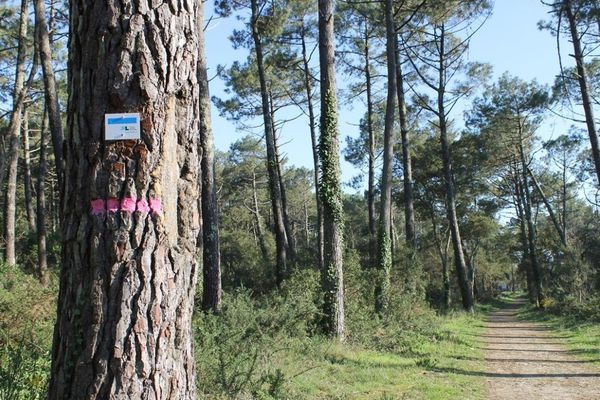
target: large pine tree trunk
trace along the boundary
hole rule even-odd
[[[319,46],[321,98],[320,137],[321,182],[320,193],[323,206],[324,232],[324,267],[321,272],[323,299],[323,330],[328,335],[343,339],[345,328],[343,271],[343,214],[341,184],[340,155],[338,128],[335,63],[334,10],[334,0],[319,0]]]
[[[259,24],[260,12],[257,0],[251,0],[251,8],[252,12],[251,21],[252,34],[260,85],[262,108],[265,136],[267,151],[267,167],[269,179],[269,185],[274,223],[276,250],[276,281],[279,286],[287,275],[287,254],[288,244],[284,222],[283,211],[281,196],[281,189],[278,177],[273,122],[271,115],[263,52],[262,44],[259,31]]]
[[[200,93],[199,105],[200,123],[201,171],[202,182],[201,189],[203,260],[203,293],[202,306],[203,310],[219,311],[221,306],[221,281],[220,246],[218,220],[218,209],[215,182],[214,159],[214,143],[211,122],[209,89],[207,71],[207,65],[204,43],[204,6],[203,1],[198,1],[199,12],[198,25],[199,42],[198,81]]]
[[[315,193],[317,210],[317,235],[318,257],[318,262],[319,270],[322,270],[324,265],[323,254],[323,209],[320,197],[319,188],[320,164],[316,128],[316,120],[313,103],[313,96],[309,63],[306,41],[306,30],[303,22],[301,37],[303,64],[304,82],[307,99],[307,104],[313,156]]]
[[[591,146],[592,156],[594,163],[595,171],[597,175],[598,185],[600,185],[600,147],[598,139],[598,134],[596,130],[592,103],[590,94],[586,67],[585,67],[583,51],[581,45],[581,38],[578,31],[576,18],[573,12],[572,0],[564,0],[562,3],[562,8],[566,14],[568,20],[574,51],[573,55],[576,61],[577,79],[580,87],[581,97],[585,115],[586,125]]]
[[[197,2],[149,2],[137,0],[125,4],[87,0],[71,0],[68,133],[65,143],[65,177],[62,226],[63,249],[57,319],[54,338],[49,400],[94,399],[154,399],[184,400],[195,399],[195,365],[191,325],[196,283],[200,218],[197,205],[199,194],[199,94],[197,78],[198,39]],[[139,112],[141,116],[141,140],[108,142],[103,139],[105,113]]]
[[[5,250],[5,262],[9,264],[16,264],[15,238],[16,218],[16,194],[19,139],[21,128],[25,94],[25,64],[27,56],[27,46],[28,14],[27,0],[22,0],[21,3],[19,29],[19,37],[15,81],[13,93],[13,109],[9,125],[7,138],[8,140],[6,154],[3,158],[3,162],[6,162],[7,178],[7,185],[5,201],[4,218]]]
[[[389,300],[390,273],[392,264],[392,246],[391,195],[393,160],[393,135],[396,101],[396,78],[395,53],[396,49],[395,42],[395,30],[393,16],[393,0],[386,0],[385,5],[386,42],[387,68],[387,99],[385,115],[383,165],[381,187],[380,216],[378,239],[378,277],[375,289],[375,311],[380,313],[386,310]]]

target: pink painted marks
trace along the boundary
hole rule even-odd
[[[152,198],[148,201],[145,199],[138,199],[131,197],[127,197],[120,200],[116,198],[102,199],[95,199],[91,200],[91,215],[103,215],[108,212],[115,213],[119,211],[122,211],[126,213],[131,214],[137,211],[143,214],[152,213],[152,215],[158,215],[162,214],[162,204],[161,200]]]
[[[136,199],[134,198],[123,198],[121,201],[121,210],[128,213],[132,213],[135,212],[136,208]]]
[[[119,211],[120,203],[120,202],[118,199],[114,198],[109,198],[107,201],[107,211],[110,212],[115,212]]]
[[[151,209],[146,199],[141,199],[137,201],[137,211],[143,213],[148,213],[152,210]]]
[[[106,213],[105,200],[103,199],[95,199],[91,201],[91,214],[94,215],[102,215]]]
[[[153,215],[160,215],[162,212],[162,204],[160,200],[156,199],[150,199],[150,206]]]

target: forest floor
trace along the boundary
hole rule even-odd
[[[521,299],[508,302],[503,308],[489,315],[486,332],[481,335],[481,339],[486,345],[485,370],[482,374],[487,380],[489,399],[534,399],[591,400],[600,398],[600,369],[592,363],[597,360],[578,358],[580,353],[586,353],[585,349],[577,348],[577,335],[560,329],[552,324],[551,318],[544,324],[532,322],[536,314],[529,312],[526,316],[522,313],[526,300]]]

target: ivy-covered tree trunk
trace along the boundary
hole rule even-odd
[[[272,209],[274,220],[275,237],[276,247],[276,281],[279,286],[287,275],[287,254],[288,244],[283,214],[283,209],[281,195],[281,187],[279,183],[277,168],[276,151],[275,147],[273,123],[270,110],[270,105],[264,65],[264,60],[263,49],[259,31],[259,25],[260,12],[257,0],[251,0],[251,27],[257,66],[260,84],[261,98],[263,119],[267,152],[267,167],[269,179],[269,185]]]
[[[306,29],[303,19],[301,33],[301,37],[304,83],[307,99],[307,104],[313,156],[315,193],[317,212],[317,232],[318,262],[319,270],[322,270],[324,265],[323,254],[323,209],[320,197],[319,183],[320,169],[320,164],[316,128],[316,120],[313,103],[313,87],[312,89],[309,61],[306,43]]]
[[[334,0],[319,0],[319,44],[321,107],[320,126],[320,144],[319,148],[321,164],[321,170],[320,193],[323,206],[324,230],[324,267],[321,272],[323,297],[323,313],[322,326],[325,333],[343,340],[345,328],[343,272],[343,216],[341,182],[339,137],[338,131],[336,83],[335,67]]]
[[[220,250],[219,225],[218,208],[215,183],[214,158],[214,141],[211,123],[210,100],[206,58],[204,42],[204,6],[203,1],[199,1],[198,8],[198,41],[199,45],[198,68],[200,132],[201,170],[201,190],[202,228],[203,256],[203,290],[202,307],[204,311],[211,310],[215,312],[220,311],[222,294],[221,279]]]
[[[121,3],[86,0],[71,0],[70,5],[70,36],[68,132],[65,144],[65,181],[61,223],[63,243],[58,312],[53,345],[49,400],[98,399],[139,399],[186,400],[195,399],[195,365],[191,324],[196,284],[200,219],[198,207],[199,187],[199,88],[197,80],[198,43],[197,2],[149,2],[137,0]],[[141,140],[105,141],[104,136],[105,113],[139,112],[141,117]]]
[[[382,313],[387,309],[389,301],[390,274],[392,263],[392,249],[391,212],[392,202],[391,195],[393,160],[393,135],[396,101],[396,61],[395,30],[393,15],[393,0],[386,0],[385,5],[387,80],[387,98],[385,116],[383,162],[383,166],[381,186],[380,215],[378,237],[378,277],[375,288],[375,309],[377,313]]]
[[[574,52],[574,57],[576,62],[577,78],[580,88],[582,104],[583,105],[586,125],[591,146],[592,156],[599,187],[600,185],[600,147],[598,139],[598,133],[596,129],[593,109],[590,92],[589,93],[588,75],[584,61],[584,56],[581,44],[581,37],[578,31],[576,16],[573,11],[573,5],[571,0],[562,0],[562,8],[566,14],[568,20]]]

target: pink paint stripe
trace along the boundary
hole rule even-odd
[[[91,201],[91,214],[94,215],[102,215],[106,213],[105,200],[103,199],[95,199]]]
[[[151,209],[148,203],[145,199],[141,199],[137,201],[137,211],[143,213],[148,213],[152,210]]]
[[[121,210],[128,213],[132,213],[135,212],[136,208],[136,199],[134,198],[125,198],[121,200]]]
[[[107,211],[110,212],[115,212],[119,211],[120,203],[121,202],[117,199],[115,198],[111,198],[107,200]]]
[[[162,212],[162,204],[160,200],[156,199],[150,199],[150,206],[153,215],[160,215]]]

